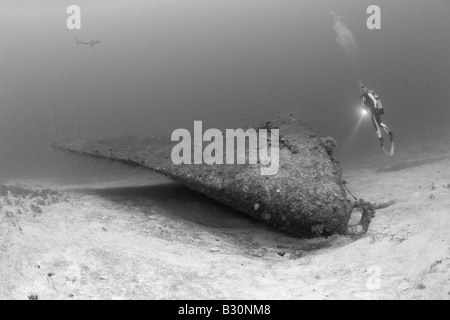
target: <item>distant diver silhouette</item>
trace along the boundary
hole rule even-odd
[[[363,99],[363,104],[362,106],[364,111],[371,114],[373,124],[375,128],[380,144],[382,150],[386,156],[394,156],[394,148],[393,133],[385,124],[381,122],[381,115],[385,114],[379,97],[373,90],[369,90],[360,80],[359,82],[359,88],[362,95],[359,97]],[[384,140],[382,134],[381,127],[389,135],[390,139],[391,147],[389,152],[384,146]]]

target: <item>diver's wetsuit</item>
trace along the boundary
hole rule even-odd
[[[378,138],[379,138],[382,144],[383,140],[383,139],[380,127],[384,129],[391,139],[392,141],[393,135],[393,134],[385,124],[381,122],[381,112],[382,108],[380,103],[375,97],[372,93],[368,92],[363,94],[363,101],[364,105],[370,108],[372,119],[373,124],[377,133]]]

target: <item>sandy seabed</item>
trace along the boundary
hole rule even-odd
[[[46,188],[59,192],[47,200],[9,195],[0,199],[0,299],[445,299],[450,300],[450,160],[446,159],[435,163],[393,172],[378,173],[369,162],[343,172],[349,187],[357,197],[376,203],[382,203],[395,200],[395,204],[377,212],[367,234],[360,238],[334,236],[327,239],[296,239],[253,221],[165,179],[154,175],[135,175],[117,180],[109,179],[83,183],[58,183],[54,181],[20,180],[6,181],[6,185],[18,185],[31,190]]]

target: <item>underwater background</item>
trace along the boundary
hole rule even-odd
[[[450,0],[355,1],[237,0],[76,1],[82,11],[82,30],[72,31],[66,28],[67,8],[73,1],[21,1],[3,0],[0,5],[0,178],[37,178],[79,173],[83,166],[53,153],[50,146],[54,140],[104,138],[125,135],[145,135],[182,128],[192,128],[194,120],[221,122],[280,111],[292,112],[311,126],[319,136],[333,136],[338,142],[338,157],[345,163],[380,153],[376,136],[370,119],[361,119],[358,83],[359,79],[380,95],[386,113],[382,119],[395,133],[397,150],[406,149],[418,143],[450,139]],[[367,7],[373,3],[381,7],[381,30],[370,30],[366,27]],[[102,40],[93,47],[76,44],[75,37],[81,41]]]

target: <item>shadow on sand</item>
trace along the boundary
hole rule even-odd
[[[216,228],[228,228],[232,229],[243,228],[261,228],[270,229],[263,223],[255,221],[227,207],[196,192],[190,190],[184,186],[176,183],[165,183],[156,185],[107,188],[92,188],[78,189],[78,191],[89,194],[98,196],[121,205],[128,206],[138,207],[148,214],[163,214],[173,219],[182,219],[191,221],[206,226]]]
[[[336,235],[328,238],[300,239],[281,232],[261,222],[256,221],[198,193],[190,190],[184,186],[176,183],[163,183],[154,185],[140,186],[77,189],[73,191],[102,198],[115,204],[131,208],[136,208],[147,215],[161,215],[174,220],[189,221],[205,227],[214,234],[224,236],[245,249],[251,248],[251,252],[271,251],[279,254],[279,250],[292,252],[292,250],[313,251],[320,249],[331,249],[345,245],[356,240]]]

